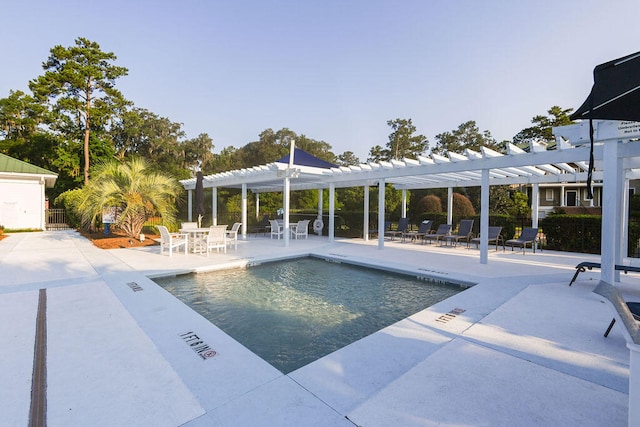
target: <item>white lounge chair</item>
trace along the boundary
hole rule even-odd
[[[211,249],[215,249],[219,252],[221,248],[226,254],[227,244],[226,234],[227,230],[226,229],[227,225],[218,225],[216,226],[211,226],[209,232],[204,240],[206,246],[205,248],[208,256]]]
[[[308,220],[300,220],[296,225],[291,227],[291,236],[296,239],[300,236],[301,238],[303,235],[306,240],[308,236],[308,225],[310,221]]]
[[[280,223],[276,220],[269,220],[269,221],[271,225],[271,232],[270,236],[272,239],[275,235],[280,240],[280,236],[284,237],[284,227],[280,225]]]
[[[185,251],[185,255],[187,254],[188,238],[186,234],[178,233],[170,233],[166,226],[159,225],[157,227],[159,231],[161,236],[160,243],[161,248],[160,253],[162,256],[164,248],[169,248],[169,256],[172,256],[172,252],[173,248],[177,248],[184,245]]]
[[[243,224],[238,222],[237,222],[232,225],[231,230],[226,230],[226,234],[227,242],[228,245],[234,244],[234,247],[237,251],[237,238],[240,226]]]

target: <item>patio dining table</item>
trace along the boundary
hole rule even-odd
[[[190,252],[195,253],[197,252],[198,248],[196,247],[196,243],[207,237],[205,236],[209,233],[210,229],[209,227],[203,227],[201,228],[183,228],[179,229],[179,232],[185,234],[187,237],[187,245]]]

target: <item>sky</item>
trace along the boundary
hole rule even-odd
[[[115,64],[129,69],[128,75],[117,80],[116,87],[137,106],[182,124],[188,139],[206,132],[213,140],[215,153],[228,146],[240,147],[257,140],[262,130],[288,128],[299,134],[329,143],[335,155],[351,150],[363,162],[372,146],[386,144],[391,130],[386,121],[411,118],[417,133],[425,135],[434,147],[437,133],[450,132],[466,121],[475,120],[481,131],[488,130],[497,141],[509,140],[552,106],[577,109],[587,97],[593,83],[593,69],[596,65],[640,50],[639,0],[447,0],[265,0],[261,1],[169,0],[111,0],[105,3],[92,0],[27,0],[5,3],[1,8],[0,43],[0,98],[8,96],[10,90],[28,91],[28,81],[44,73],[42,65],[55,45],[72,46],[79,36],[98,43],[103,51],[117,54]]]

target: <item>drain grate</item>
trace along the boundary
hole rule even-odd
[[[449,321],[454,319],[458,315],[466,311],[466,310],[459,308],[455,308],[450,311],[449,312],[442,315],[436,319],[437,322],[444,323],[448,323]]]
[[[139,285],[135,282],[128,282],[127,285],[135,292],[143,291],[144,289]]]
[[[184,342],[199,356],[204,360],[214,357],[218,353],[213,349],[196,334],[192,331],[188,331],[179,335]]]
[[[46,289],[40,289],[36,319],[36,324],[34,354],[32,377],[31,399],[29,417],[29,427],[35,427],[46,426],[47,390],[47,323],[46,314],[47,298]]]

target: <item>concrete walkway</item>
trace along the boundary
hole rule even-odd
[[[286,249],[281,241],[251,237],[226,254],[160,256],[158,247],[102,251],[74,231],[13,234],[0,242],[0,407],[2,425],[27,425],[34,415],[32,390],[46,389],[46,423],[51,426],[117,425],[190,426],[354,426],[506,425],[627,426],[629,353],[617,324],[607,339],[602,335],[612,317],[611,309],[591,292],[598,282],[598,271],[582,273],[572,288],[567,285],[580,261],[600,261],[597,256],[546,251],[533,253],[490,251],[488,264],[480,265],[478,249],[390,242],[380,251],[376,243],[350,239],[329,244],[325,238],[292,241]],[[149,277],[234,267],[306,254],[475,285],[469,289],[285,376],[156,285]],[[46,385],[33,379],[37,311],[43,292],[46,296]],[[640,275],[629,274],[618,284],[626,299],[640,301]]]

